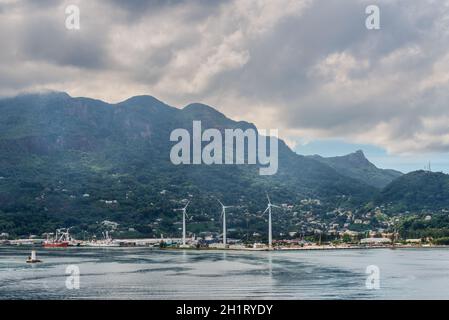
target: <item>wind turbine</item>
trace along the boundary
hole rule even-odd
[[[282,208],[278,206],[271,203],[271,201],[267,192],[266,196],[268,201],[268,205],[264,212],[262,213],[265,214],[268,210],[268,216],[269,214],[268,221],[268,225],[269,223],[268,230],[269,228],[268,241],[269,249],[272,249],[272,208]]]
[[[234,206],[225,206],[218,198],[217,200],[220,204],[222,207],[221,218],[222,216],[223,222],[223,244],[226,246],[226,211],[227,208],[231,208]]]
[[[184,208],[179,209],[175,209],[175,211],[182,211],[183,213],[183,228],[182,241],[184,247],[186,244],[186,217],[187,215],[186,210],[188,206],[190,203],[190,201],[188,201]]]

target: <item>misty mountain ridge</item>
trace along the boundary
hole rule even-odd
[[[178,111],[182,111],[186,117],[195,120],[201,119],[207,122],[212,119],[215,125],[230,125],[231,128],[240,127],[243,129],[257,129],[254,124],[243,121],[236,122],[228,118],[222,113],[210,106],[200,103],[191,103],[180,109],[170,106],[150,95],[140,95],[131,97],[121,102],[113,104],[109,104],[99,100],[81,97],[73,98],[65,92],[51,91],[39,93],[24,93],[15,97],[6,98],[0,99],[0,101],[16,103],[16,100],[20,101],[32,99],[37,104],[43,104],[50,102],[63,104],[71,100],[80,105],[84,103],[95,104],[103,108],[105,105],[121,107],[133,107],[140,106],[152,112],[170,114]],[[368,184],[379,188],[383,187],[402,174],[399,171],[387,169],[379,169],[366,158],[362,150],[343,156],[333,157],[323,157],[319,155],[307,156],[325,164],[335,169],[345,176],[351,177]],[[363,170],[376,172],[379,176],[369,177],[365,178]],[[286,143],[281,140],[282,145]]]

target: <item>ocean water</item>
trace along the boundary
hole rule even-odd
[[[37,248],[38,257],[44,263],[31,265],[25,263],[31,248],[0,247],[0,299],[449,299],[449,249],[395,249],[318,251],[260,252],[208,251],[161,251],[144,248],[81,248],[49,249]],[[68,281],[67,266],[76,265],[80,270],[79,289],[68,289],[66,285]],[[375,265],[379,271],[379,289],[366,288],[367,267]]]

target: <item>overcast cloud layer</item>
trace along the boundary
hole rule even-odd
[[[212,105],[232,118],[251,121],[261,128],[279,128],[281,137],[292,141],[331,137],[359,143],[375,144],[394,154],[410,154],[422,152],[449,152],[449,0],[384,0],[372,1],[350,0],[259,0],[213,1],[203,0],[181,1],[144,0],[42,1],[0,0],[0,95],[10,95],[24,91],[46,89],[61,90],[75,96],[88,96],[115,103],[137,94],[149,94],[178,107],[197,100]],[[76,3],[81,9],[81,31],[65,29],[65,6]],[[381,8],[381,30],[374,31],[365,29],[365,7],[375,3]]]

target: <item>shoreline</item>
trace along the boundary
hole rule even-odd
[[[145,246],[97,246],[99,247],[91,246],[71,246],[63,248],[47,248],[37,245],[6,245],[0,244],[0,248],[31,249],[41,249],[49,251],[57,250],[57,251],[77,249],[84,249],[88,250],[93,249],[139,249],[146,249],[150,251],[168,251],[181,252],[185,251],[208,252],[216,251],[223,252],[227,251],[232,252],[242,251],[247,252],[286,252],[309,251],[329,251],[364,250],[387,249],[393,250],[400,249],[449,249],[449,245],[400,245],[378,246],[346,246],[342,247],[332,246],[324,246],[289,247],[268,249],[269,248],[245,248],[239,247],[219,248],[186,248],[172,247],[164,248]]]
[[[364,250],[387,249],[395,250],[398,249],[449,249],[449,246],[445,245],[421,246],[396,245],[394,246],[358,246],[346,247],[324,246],[315,246],[296,248],[276,248],[274,249],[262,248],[203,248],[199,249],[195,248],[165,248],[161,249],[159,248],[156,250],[175,251],[236,251],[259,252],[280,252],[303,251],[327,251],[350,250]]]

